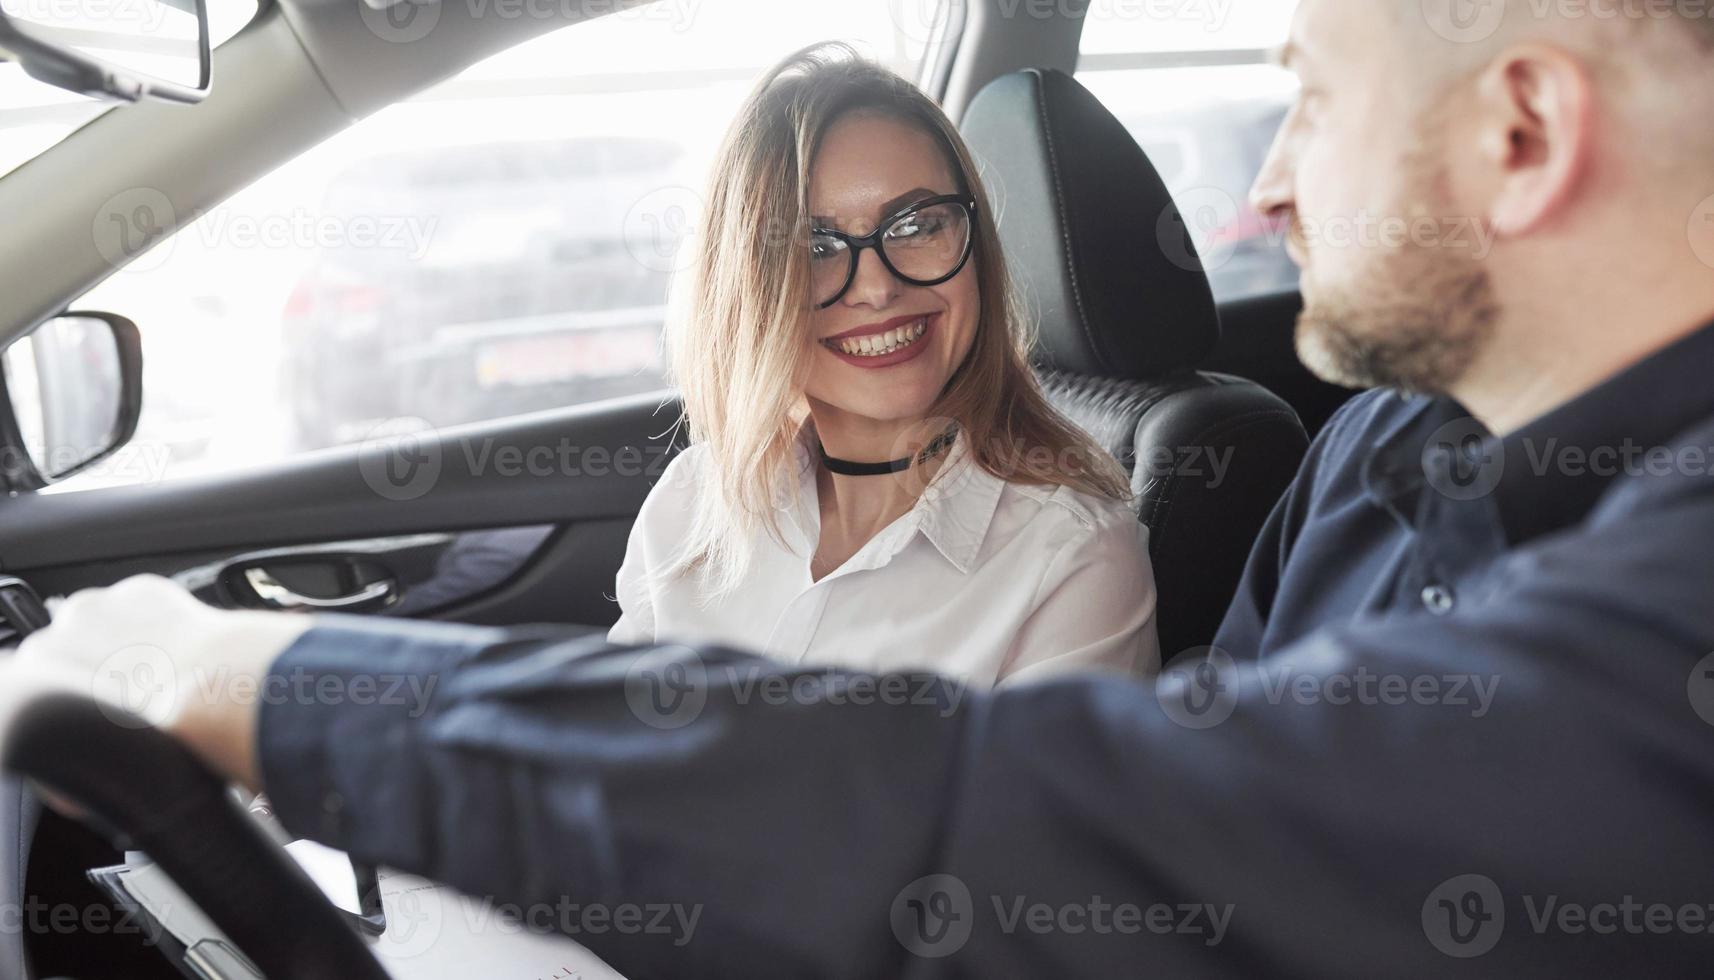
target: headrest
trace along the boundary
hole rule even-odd
[[[1036,360],[1041,366],[1097,376],[1141,379],[1197,366],[1219,342],[1220,326],[1212,294],[1189,234],[1161,177],[1124,126],[1079,83],[1058,70],[1029,69],[998,78],[983,89],[968,108],[960,129],[983,170],[1008,260],[1041,320]]]

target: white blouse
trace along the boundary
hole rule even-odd
[[[819,538],[820,512],[808,423],[796,443],[797,487],[776,500],[789,548],[759,529],[747,582],[706,607],[697,605],[698,572],[652,582],[648,570],[665,567],[688,536],[694,499],[709,463],[706,445],[693,445],[674,459],[647,498],[630,535],[615,591],[623,615],[608,633],[612,642],[670,641],[717,644],[758,652],[787,664],[846,667],[875,673],[925,669],[983,686],[1078,670],[1154,673],[1159,668],[1155,588],[1147,550],[1148,534],[1127,504],[1063,488],[1003,482],[974,463],[961,439],[955,440],[944,464],[915,504],[829,575],[812,582],[809,564]]]

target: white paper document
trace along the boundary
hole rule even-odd
[[[502,908],[422,878],[382,869],[378,875],[386,927],[380,937],[368,936],[363,940],[395,980],[466,980],[471,977],[499,980],[620,980],[624,979],[581,945],[563,935],[532,932]],[[166,931],[189,949],[232,946],[208,918],[150,861],[133,862],[119,877],[127,893]],[[349,911],[357,906],[356,885],[344,853],[301,840],[287,848],[335,904]],[[219,980],[248,980],[256,974],[248,970],[236,970]]]

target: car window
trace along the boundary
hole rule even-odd
[[[917,75],[934,3],[806,3],[802,0],[706,0],[639,6],[557,31],[489,59],[431,90],[359,122],[207,212],[72,305],[121,313],[139,323],[145,352],[145,406],[132,447],[59,488],[85,488],[213,471],[404,431],[479,421],[659,389],[662,384],[661,331],[668,284],[690,253],[681,247],[693,221],[705,173],[728,120],[763,71],[792,50],[820,40],[842,39],[911,78]],[[365,16],[372,30],[407,44],[421,25]],[[119,212],[171,206],[144,187]]]
[[[1284,231],[1263,221],[1248,204],[1248,191],[1297,90],[1293,76],[1269,63],[1270,52],[1285,40],[1297,0],[1227,0],[1223,3],[1136,3],[1125,0],[1094,0],[1083,27],[1077,78],[1115,114],[1144,148],[1175,197],[1218,298],[1224,300],[1297,288],[1297,271],[1284,252]]]

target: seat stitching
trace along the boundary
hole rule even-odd
[[[1061,236],[1065,246],[1064,266],[1071,286],[1072,298],[1077,309],[1079,325],[1096,357],[1106,368],[1111,366],[1090,325],[1077,273],[1067,201],[1058,163],[1052,123],[1048,114],[1045,89],[1047,80],[1045,74],[1039,71],[1031,71],[1037,77],[1036,95],[1048,157],[1049,170],[1054,189],[1054,203],[1061,222]]]

